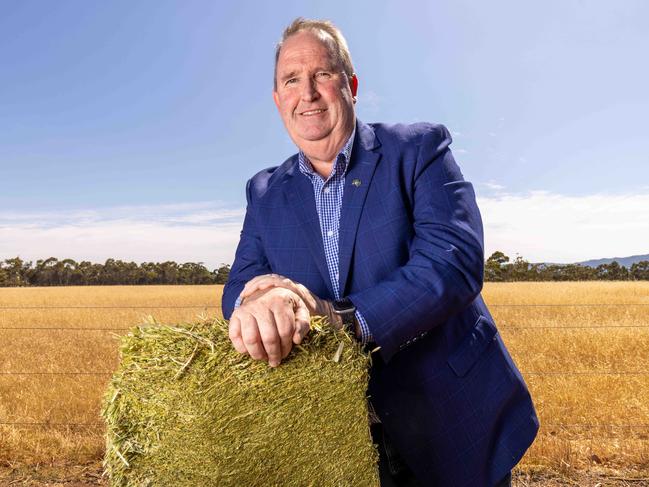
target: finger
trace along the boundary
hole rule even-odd
[[[277,274],[271,273],[270,273],[269,274],[265,274],[256,276],[249,280],[244,286],[244,290],[249,287],[254,286],[261,281],[268,279],[277,278],[282,278],[284,277]]]
[[[276,286],[285,278],[282,276],[275,274],[265,274],[254,278],[247,282],[243,289],[241,293],[242,299],[249,296],[258,290]]]
[[[308,333],[310,329],[310,320],[311,316],[308,308],[302,300],[297,300],[296,305],[294,310],[295,322],[295,332],[293,336],[293,343],[300,344],[303,339]]]
[[[241,330],[242,340],[246,349],[252,358],[256,360],[261,360],[267,358],[260,334],[257,319],[254,315],[248,313],[241,316]]]
[[[238,316],[236,312],[231,316],[229,323],[229,337],[234,347],[239,353],[246,354],[247,350],[243,342],[241,335],[241,324]]]
[[[241,296],[248,295],[250,294],[249,290],[255,286],[259,281],[272,274],[266,274],[264,275],[256,276],[250,280],[245,284],[243,289],[241,293]]]
[[[266,319],[262,320],[258,320],[259,332],[263,346],[269,364],[272,368],[278,366],[281,361],[282,357],[281,341],[273,313],[269,313]]]
[[[251,294],[261,289],[265,289],[273,287],[277,287],[290,290],[302,299],[310,310],[315,311],[317,310],[317,302],[314,296],[305,286],[290,279],[279,275],[273,275],[272,277],[268,276],[263,280],[258,281],[255,285],[256,289],[251,289]]]
[[[277,305],[273,311],[280,341],[281,353],[281,359],[285,358],[290,353],[293,344],[292,339],[295,329],[295,317],[291,304],[282,303],[281,307]]]
[[[268,289],[276,286],[275,281],[260,281],[250,286],[246,285],[246,287],[241,293],[241,298],[244,299],[250,296],[258,291]]]

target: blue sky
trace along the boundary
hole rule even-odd
[[[347,37],[360,83],[357,110],[360,120],[394,122],[433,121],[446,124],[455,138],[452,148],[466,178],[474,183],[483,215],[487,254],[497,249],[535,261],[563,262],[649,252],[649,69],[646,57],[649,50],[649,4],[642,1],[469,1],[281,1],[273,2],[161,1],[1,0],[0,15],[0,259],[18,255],[29,260],[53,256],[102,261],[109,257],[140,261],[154,260],[201,261],[210,266],[232,261],[245,208],[244,182],[259,169],[279,164],[295,150],[282,125],[271,98],[274,45],[285,26],[296,16],[332,19]]]

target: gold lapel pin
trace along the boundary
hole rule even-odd
[[[353,179],[352,181],[352,185],[356,186],[354,187],[359,187],[361,184],[361,180],[359,179]]]

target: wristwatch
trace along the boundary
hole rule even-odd
[[[342,298],[344,299],[334,300],[332,304],[333,312],[342,317],[343,326],[352,336],[356,336],[356,327],[355,314],[356,308],[352,301],[348,298]]]

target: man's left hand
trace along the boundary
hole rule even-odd
[[[330,323],[337,329],[342,328],[342,319],[338,314],[334,313],[331,303],[318,297],[302,284],[278,274],[264,274],[256,277],[247,282],[243,290],[240,295],[242,301],[258,291],[278,287],[289,289],[298,295],[304,302],[308,308],[311,316],[324,316],[328,318]]]

